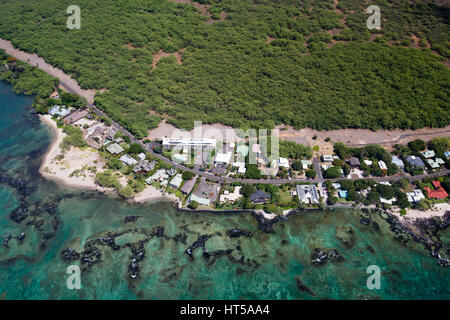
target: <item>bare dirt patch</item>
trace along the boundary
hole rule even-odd
[[[414,33],[411,37],[414,42],[413,41],[413,46],[417,48],[419,48],[419,44],[420,38],[418,38]]]
[[[131,43],[128,43],[124,44],[124,48],[125,47],[129,49],[132,50],[136,49]]]
[[[155,69],[157,65],[157,64],[162,58],[170,56],[174,56],[176,59],[177,63],[181,65],[183,60],[183,58],[182,53],[187,49],[185,48],[184,48],[180,50],[182,52],[169,53],[165,52],[162,50],[161,50],[156,54],[153,57],[153,69]]]
[[[266,43],[269,44],[274,41],[276,40],[276,38],[269,36],[267,36],[267,38]]]
[[[350,146],[359,147],[369,144],[380,144],[389,149],[396,144],[405,144],[417,138],[427,141],[437,137],[448,137],[450,134],[450,125],[444,128],[424,128],[416,130],[403,130],[399,129],[393,130],[383,130],[371,131],[367,129],[345,129],[325,131],[319,131],[307,128],[297,130],[289,126],[285,126],[284,130],[280,130],[280,138],[312,146],[317,145],[321,148],[326,148],[325,139],[330,136],[332,142],[342,142]],[[311,139],[313,136],[317,136],[316,140]],[[282,125],[276,128],[282,128]]]

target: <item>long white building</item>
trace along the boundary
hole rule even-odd
[[[214,139],[204,139],[198,138],[186,139],[164,138],[163,139],[163,147],[165,148],[180,147],[184,148],[185,147],[192,148],[190,147],[197,148],[201,148],[211,150],[215,148],[216,146],[216,140]]]

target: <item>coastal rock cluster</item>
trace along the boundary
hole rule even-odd
[[[256,268],[261,265],[254,259],[247,259],[242,253],[240,238],[245,237],[247,238],[252,236],[251,232],[237,228],[233,228],[226,231],[226,235],[229,240],[224,243],[230,243],[224,248],[217,248],[209,251],[206,245],[207,241],[213,238],[224,238],[224,235],[220,232],[209,234],[201,234],[191,230],[188,225],[179,227],[181,231],[172,236],[166,235],[162,226],[156,226],[152,228],[131,228],[118,232],[107,232],[87,241],[82,250],[78,250],[72,247],[65,248],[60,254],[61,258],[67,263],[71,263],[79,260],[81,269],[85,271],[102,262],[104,258],[104,247],[108,247],[115,251],[126,249],[130,250],[130,254],[127,269],[130,286],[135,281],[139,280],[141,272],[141,264],[145,263],[146,251],[146,243],[155,238],[160,238],[164,241],[172,241],[186,246],[188,239],[197,238],[185,249],[185,254],[189,256],[191,260],[195,260],[194,253],[197,250],[201,250],[203,259],[210,265],[214,263],[217,257],[225,256],[234,263],[252,268]],[[164,271],[163,277],[170,281],[178,276],[181,271],[177,269],[169,269]],[[128,234],[133,235],[133,239],[139,238],[139,240],[129,242],[119,245],[117,241],[118,237],[124,236]],[[139,216],[128,216],[123,219],[125,224],[137,223]],[[245,273],[245,269],[239,268],[239,274]]]
[[[340,262],[344,261],[344,259],[336,249],[315,248],[315,249],[311,256],[311,261],[313,265],[323,265],[327,263],[329,261],[336,262]]]
[[[249,237],[251,236],[251,232],[237,228],[234,228],[226,231],[227,235],[231,238],[238,238],[242,236]]]
[[[26,238],[26,234],[22,232],[17,236],[13,238],[14,237],[10,234],[8,234],[5,238],[3,242],[3,246],[7,249],[9,248],[9,244],[10,240],[14,239],[17,240],[18,244],[21,245],[22,245],[25,238]]]
[[[259,213],[252,212],[252,216],[257,220],[259,230],[260,230],[266,233],[272,233],[274,232],[273,227],[273,225],[281,219],[279,216],[278,216],[273,219],[268,219],[263,215]]]
[[[56,214],[57,212],[57,207],[61,199],[51,199],[44,201],[36,201],[31,203],[26,200],[37,189],[35,185],[24,178],[17,172],[13,173],[14,175],[2,171],[0,174],[0,183],[4,183],[15,189],[19,197],[20,202],[17,208],[10,212],[9,219],[19,225],[34,227],[34,229],[38,231],[41,236],[41,242],[38,246],[42,249],[47,246],[47,241],[54,238],[59,227],[60,221]],[[21,232],[18,236],[14,237],[20,245],[24,242],[26,236],[24,232]],[[12,235],[10,239],[6,238],[3,243],[4,247],[8,247],[8,243],[12,239]]]
[[[9,185],[11,187],[16,190],[16,191],[21,197],[25,197],[31,195],[36,189],[36,187],[22,178],[15,178],[9,175],[8,175],[4,172],[0,172],[0,183],[5,183]]]
[[[386,219],[390,225],[391,232],[394,232],[394,239],[404,244],[411,240],[422,244],[429,251],[430,255],[436,258],[439,265],[443,267],[450,267],[450,244],[442,241],[440,237],[439,232],[447,229],[450,225],[450,212],[447,212],[444,216],[427,219],[417,219],[412,222],[400,222],[398,218],[390,216]]]

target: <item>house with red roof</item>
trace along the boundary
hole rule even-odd
[[[432,181],[432,183],[435,189],[433,191],[430,187],[426,187],[424,188],[427,192],[427,194],[429,198],[440,199],[444,199],[448,197],[448,193],[445,190],[441,185],[439,181]]]

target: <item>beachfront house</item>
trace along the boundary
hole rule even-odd
[[[220,195],[220,202],[232,202],[232,203],[238,200],[238,199],[242,197],[241,193],[240,195],[241,186],[236,186],[238,187],[235,187],[233,192],[231,193],[227,190],[224,191],[224,194]]]
[[[124,156],[120,157],[120,162],[121,160],[124,165],[131,165],[129,166],[133,165],[133,166],[138,163],[137,162],[135,159],[128,155],[122,155]]]
[[[117,155],[123,152],[124,150],[121,146],[116,143],[112,143],[114,144],[110,144],[106,149],[108,152],[114,155]]]
[[[423,199],[425,199],[425,197],[420,189],[417,189],[412,192],[406,193],[408,201],[412,203],[416,203]]]
[[[319,203],[320,199],[320,198],[315,185],[298,185],[296,186],[297,196],[300,203],[310,204],[314,204]]]
[[[187,181],[186,181],[180,190],[183,194],[189,194],[192,190],[195,185],[197,179],[195,177],[191,179]]]
[[[85,117],[88,113],[88,110],[78,110],[76,111],[71,113],[62,119],[65,124],[72,124],[80,120]]]
[[[257,190],[257,191],[250,195],[250,201],[254,204],[261,204],[265,203],[269,201],[271,197],[271,195],[260,190]]]
[[[150,177],[146,179],[146,183],[148,184],[152,184],[153,182],[160,181],[160,182],[165,181],[169,178],[168,174],[167,174],[165,169],[159,169]]]
[[[428,198],[439,199],[439,200],[446,199],[449,195],[441,185],[440,181],[434,180],[436,181],[432,181],[432,186],[433,184],[434,189],[432,189],[429,187],[424,187],[424,188],[427,192],[427,194]]]
[[[155,167],[156,166],[156,162],[152,161],[152,162],[145,160],[143,160],[134,166],[133,171],[135,173],[144,172],[148,172],[152,171]]]
[[[209,206],[210,204],[210,199],[205,198],[197,196],[193,194],[191,194],[191,196],[189,198],[189,203],[193,201],[195,201],[200,205],[205,206]]]
[[[182,177],[183,176],[179,173],[175,175],[173,179],[169,182],[169,186],[173,188],[178,189],[181,185],[183,181]]]
[[[52,117],[55,116],[65,117],[71,113],[71,108],[67,108],[64,104],[64,106],[55,105],[49,109],[49,113]]]

